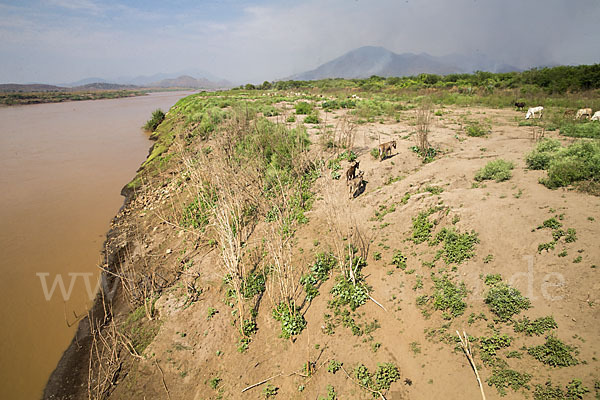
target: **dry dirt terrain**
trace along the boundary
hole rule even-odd
[[[128,356],[109,393],[110,399],[261,399],[267,397],[266,388],[277,387],[276,399],[327,399],[330,384],[339,399],[379,398],[355,379],[354,369],[362,363],[373,373],[379,363],[395,363],[400,375],[382,395],[387,399],[481,399],[480,389],[469,361],[458,345],[456,330],[471,336],[474,357],[487,399],[501,398],[498,388],[487,383],[495,370],[531,375],[524,383],[529,389],[505,387],[505,399],[532,398],[535,387],[549,381],[563,389],[575,378],[590,390],[582,398],[595,398],[594,384],[600,379],[599,271],[600,261],[600,197],[568,189],[550,190],[537,181],[547,172],[527,170],[524,157],[535,145],[531,127],[517,125],[525,113],[507,109],[440,107],[430,126],[429,143],[440,151],[433,161],[426,164],[409,148],[415,144],[415,110],[404,110],[398,120],[384,119],[345,127],[354,134],[353,147],[366,183],[355,199],[349,196],[344,174],[350,162],[341,160],[341,179],[334,180],[326,164],[311,188],[316,197],[306,223],[298,225],[291,241],[290,260],[296,271],[294,284],[301,301],[302,287],[296,278],[307,272],[317,253],[332,251],[341,244],[363,243],[367,264],[362,271],[371,297],[351,315],[362,330],[358,336],[342,324],[327,326],[336,271],[319,288],[319,294],[302,309],[307,327],[291,339],[280,338],[281,324],[272,317],[274,287],[267,282],[267,291],[258,301],[257,330],[245,352],[238,352],[240,334],[226,296],[219,245],[198,241],[198,233],[180,226],[174,208],[186,195],[186,187],[176,179],[181,169],[169,167],[153,178],[115,218],[108,246],[122,249],[121,262],[130,269],[145,269],[150,280],[170,282],[154,304],[155,312],[132,317],[124,300],[115,312],[117,324],[125,324],[127,332],[148,335],[148,344],[139,356]],[[532,336],[514,330],[513,323],[493,322],[496,317],[484,299],[493,285],[484,283],[486,276],[496,274],[530,300],[531,307],[513,316],[514,320],[552,316],[558,327]],[[443,256],[436,257],[443,244],[413,241],[413,219],[430,209],[431,239],[445,227],[478,235],[471,259],[447,264]],[[548,334],[575,348],[576,365],[554,368],[535,359],[527,349],[544,343]],[[339,152],[322,147],[328,129],[334,132],[347,122],[345,109],[326,114],[320,110],[321,126],[307,124],[314,156],[332,160]],[[435,279],[446,276],[466,288],[465,310],[452,317],[434,303],[435,283]],[[496,158],[514,162],[511,178],[502,182],[473,180],[477,171]],[[554,217],[564,229],[576,229],[576,241],[558,240],[554,249],[538,251],[538,245],[552,240],[552,229],[537,227]],[[499,362],[483,363],[480,337],[509,335],[510,346],[496,348]],[[466,120],[481,121],[492,128],[485,137],[468,137],[462,128]],[[269,246],[266,224],[259,224],[249,237],[247,246]],[[390,156],[381,161],[369,154],[380,143],[393,140],[398,144]],[[302,122],[284,122],[293,111],[292,104],[278,103],[283,114],[269,119],[292,126]],[[391,263],[398,249],[407,259],[401,269]],[[338,360],[343,367],[332,374],[329,361]],[[554,131],[545,135],[569,142]],[[242,393],[244,388],[271,379]],[[174,145],[168,153],[181,151]],[[516,376],[508,374],[507,383]]]

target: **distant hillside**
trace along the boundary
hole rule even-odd
[[[94,82],[96,83],[91,83],[79,86],[73,87],[72,86],[71,90],[76,91],[103,90],[123,90],[140,89],[140,87],[135,85],[124,85],[111,83],[99,82]]]
[[[0,84],[0,92],[40,92],[61,91],[65,91],[69,90],[69,88],[51,85],[41,84]]]
[[[229,81],[224,81],[214,82],[203,78],[197,79],[193,77],[187,75],[183,75],[176,78],[168,79],[164,79],[156,82],[150,83],[145,86],[152,87],[156,87],[165,88],[170,87],[204,89],[210,89],[225,88],[233,86]]]
[[[452,55],[441,57],[432,56],[425,53],[417,54],[407,53],[397,54],[382,47],[364,46],[347,53],[310,71],[294,75],[288,79],[299,80],[315,80],[329,78],[364,78],[374,75],[385,77],[417,75],[421,73],[427,73],[443,75],[454,73],[468,73],[478,70],[496,72],[517,71],[516,67],[500,63],[490,59],[485,55],[470,56]]]

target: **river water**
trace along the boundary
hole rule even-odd
[[[157,107],[166,111],[180,98],[190,92],[163,92],[141,97],[7,107],[0,109],[0,399],[33,399],[40,398],[47,379],[74,335],[77,317],[85,314],[92,301],[101,262],[100,251],[111,219],[123,203],[119,190],[131,179],[147,155],[151,143],[141,127]]]

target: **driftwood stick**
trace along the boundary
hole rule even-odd
[[[463,331],[463,337],[457,330],[456,332],[461,342],[461,346],[471,365],[474,371],[481,393],[483,400],[487,400],[484,392],[482,383],[476,366],[472,355],[471,346],[467,335],[465,331]]]
[[[382,305],[372,297],[373,296],[368,295],[371,300],[385,311],[387,312],[387,311],[383,305]]]
[[[282,375],[282,373],[280,373],[278,374],[273,376],[262,381],[249,386],[245,388],[241,391],[242,393],[248,390],[257,386],[259,386],[273,379]]]
[[[168,399],[170,400],[170,393],[167,387],[165,380],[164,374],[156,359],[154,360],[157,367],[161,374],[162,380],[163,385],[165,390],[167,394]]]

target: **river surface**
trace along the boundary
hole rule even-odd
[[[191,92],[162,92],[140,97],[8,107],[0,109],[0,399],[39,399],[47,380],[74,334],[78,317],[85,314],[92,302],[101,263],[100,251],[111,219],[122,205],[121,188],[133,178],[137,169],[147,156],[151,143],[141,127],[156,108],[166,111],[178,100]]]

